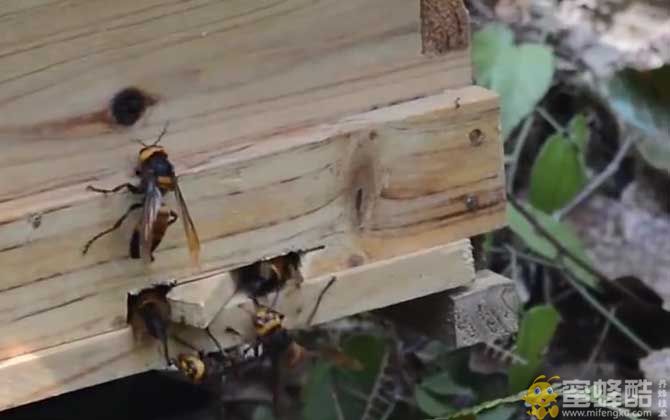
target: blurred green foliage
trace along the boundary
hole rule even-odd
[[[533,206],[547,213],[551,213],[562,208],[583,189],[587,182],[586,168],[584,162],[584,151],[589,135],[589,130],[584,116],[580,114],[573,118],[566,133],[556,133],[547,139],[535,160],[532,168],[530,182],[530,201]]]
[[[514,45],[514,35],[510,29],[500,24],[491,24],[474,34],[473,38],[472,53],[477,84],[490,88],[499,94],[501,99],[501,119],[503,138],[507,137],[523,118],[531,113],[540,99],[545,95],[550,86],[554,72],[554,57],[551,49],[547,45],[529,43],[518,45]]]
[[[642,141],[638,143],[638,149],[647,161],[656,168],[670,171],[670,120],[668,114],[670,107],[670,65],[666,65],[657,69],[648,71],[639,71],[632,69],[625,69],[617,73],[608,83],[607,90],[613,107],[625,122],[638,129],[643,136]]]
[[[539,374],[538,370],[541,365],[543,354],[553,336],[560,319],[558,312],[552,306],[546,305],[541,305],[529,309],[524,315],[518,335],[516,354],[520,357],[525,360],[525,363],[516,363],[511,366],[509,370],[509,387],[511,392],[515,392],[520,391],[529,387],[535,377]]]

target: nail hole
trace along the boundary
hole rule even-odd
[[[470,132],[469,137],[470,143],[474,146],[480,146],[486,139],[486,137],[484,133],[479,129],[475,129]]]
[[[117,124],[125,126],[130,126],[136,123],[143,115],[148,105],[150,105],[153,101],[138,89],[132,87],[124,89],[116,94],[112,100],[111,107],[111,112],[113,117]]]
[[[466,199],[466,208],[471,211],[475,210],[479,207],[477,206],[479,205],[477,196],[473,195],[469,195]]]
[[[41,225],[42,221],[42,217],[41,214],[34,214],[30,216],[30,222],[33,228],[34,229],[38,229]]]

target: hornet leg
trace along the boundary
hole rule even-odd
[[[116,193],[124,189],[128,190],[134,194],[141,194],[142,192],[140,188],[130,183],[126,183],[115,187],[111,189],[105,189],[99,188],[89,185],[86,189],[90,191],[106,194],[111,193]]]
[[[88,251],[91,245],[97,240],[103,236],[112,232],[120,227],[124,221],[129,215],[131,212],[142,207],[144,205],[141,203],[137,203],[130,206],[126,212],[122,215],[112,227],[101,232],[96,235],[87,242],[82,250],[82,254],[85,255]]]

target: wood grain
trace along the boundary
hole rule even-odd
[[[164,368],[166,363],[159,343],[137,339],[129,328],[119,330],[0,362],[0,410],[147,370]],[[472,252],[468,239],[450,244],[334,273],[337,280],[325,294],[313,320],[314,325],[361,311],[389,305],[404,300],[468,284],[475,278],[472,260]],[[293,328],[304,327],[319,294],[332,277],[328,275],[305,281],[299,289],[292,286],[285,288],[280,295],[277,308],[286,314],[286,325]],[[242,337],[225,333],[226,326],[234,328],[250,339],[252,322],[249,312],[253,307],[248,298],[237,295],[214,320],[209,327],[225,347],[240,343]],[[174,326],[172,333],[203,349],[216,350],[210,339],[199,329]],[[181,287],[181,296],[197,294],[203,290],[190,283]],[[180,351],[179,343],[173,341],[169,346],[173,354]]]
[[[188,280],[203,273],[219,273],[292,250],[309,249],[325,244],[327,250],[306,267],[307,278],[416,251],[495,229],[504,224],[504,196],[497,96],[481,88],[470,87],[350,117],[334,123],[277,136],[265,142],[213,158],[182,172],[181,184],[203,243],[201,270],[190,267],[183,233],[177,225],[169,230],[151,265],[128,259],[128,240],[134,221],[130,220],[121,230],[97,242],[86,257],[81,255],[82,246],[90,236],[111,225],[136,198],[126,194],[104,196],[82,191],[74,202],[41,213],[40,218],[22,218],[0,225],[0,266],[4,267],[0,285],[0,358],[5,358],[121,328],[126,322],[126,294],[159,283]],[[486,141],[471,143],[469,136],[474,129],[481,130]]]
[[[166,121],[172,122],[166,141],[174,160],[189,167],[260,141],[268,135],[297,128],[471,83],[470,51],[461,48],[439,58],[422,56],[419,0],[225,0],[117,0],[74,0],[65,2],[46,2],[22,9],[14,2],[0,2],[0,162],[0,178],[13,181],[0,184],[0,223],[30,212],[45,211],[55,197],[76,194],[86,183],[101,179],[112,181],[132,174],[129,163],[137,151],[131,138],[154,138]],[[143,90],[153,103],[131,129],[116,124],[108,105],[116,93],[129,86]]]

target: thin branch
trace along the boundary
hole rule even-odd
[[[311,326],[311,325],[319,307],[325,294],[335,282],[337,279],[336,275],[332,277],[326,285],[320,292],[318,296],[315,304],[307,320],[307,326]]]
[[[633,136],[629,136],[619,149],[615,157],[601,173],[594,177],[584,189],[567,204],[561,209],[556,212],[555,215],[559,220],[562,219],[590,196],[619,169],[621,163],[626,156],[633,145],[635,144],[636,140]]]
[[[364,392],[350,387],[340,386],[339,389],[350,396],[359,400],[365,403],[368,399],[368,395]]]
[[[337,417],[338,420],[345,420],[344,414],[340,403],[339,398],[334,387],[330,386],[330,391],[331,395],[334,405]]]
[[[587,372],[591,370],[592,366],[601,350],[605,340],[609,332],[610,326],[612,325],[609,319],[606,319],[605,324],[597,342],[586,363],[585,368]],[[610,311],[610,315],[614,317],[615,315],[616,308],[612,308]]]
[[[512,351],[506,349],[498,345],[492,341],[490,342],[485,342],[484,345],[497,352],[501,354],[504,359],[510,360],[514,363],[522,365],[528,365],[528,360],[520,356]]]
[[[616,327],[635,344],[641,349],[648,354],[653,352],[653,349],[641,339],[627,326],[620,321],[615,315],[611,313],[594,297],[582,286],[574,274],[569,270],[565,270],[566,278],[573,288],[604,317]]]
[[[577,292],[589,303],[604,317],[639,347],[644,351],[648,353],[652,353],[653,349],[641,339],[628,327],[616,318],[614,314],[609,312],[597,299],[590,294],[573,273],[572,271],[564,267],[560,270],[566,274],[566,279]],[[545,260],[547,265],[553,264],[553,262],[542,257],[536,257],[540,260]]]
[[[559,257],[562,256],[570,260],[576,265],[602,282],[607,283],[635,301],[640,304],[646,304],[640,298],[625,287],[618,283],[613,281],[607,276],[594,268],[589,264],[569,250],[559,241],[545,228],[541,225],[531,213],[524,207],[518,203],[512,194],[508,194],[507,198],[509,204],[513,207],[526,219],[536,232],[550,243],[556,250]]]
[[[564,135],[568,131],[544,108],[539,106],[535,109],[541,117],[551,125],[554,130]]]
[[[529,137],[530,130],[534,121],[534,115],[529,115],[526,119],[523,124],[516,139],[513,151],[510,157],[510,162],[507,175],[507,190],[511,192],[513,189],[514,182],[518,166],[518,162],[522,151]]]

